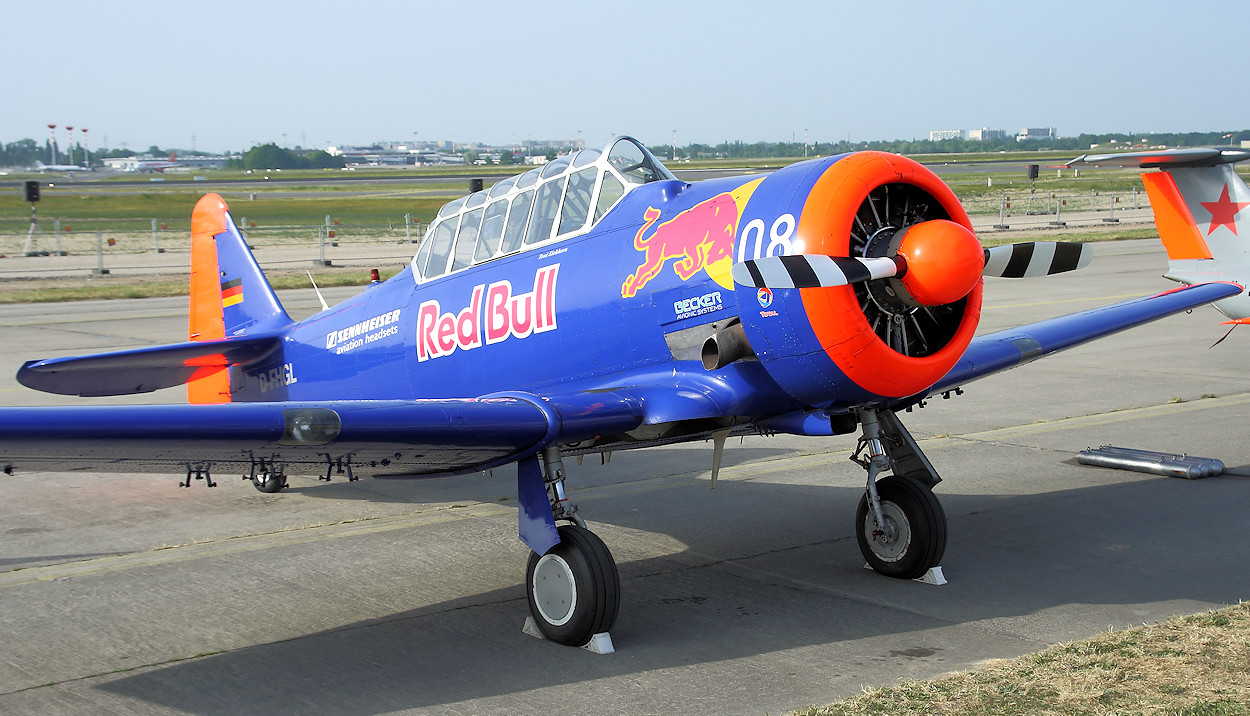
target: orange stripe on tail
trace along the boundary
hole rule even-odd
[[[1166,172],[1141,174],[1141,178],[1147,191],[1161,239],[1171,260],[1192,259],[1209,259],[1213,257],[1171,175]]]
[[[195,341],[219,340],[224,338],[223,300],[218,265],[217,250],[214,236],[226,230],[226,214],[228,207],[218,194],[207,194],[197,204],[193,212],[192,224],[189,329],[189,339]],[[197,404],[230,402],[231,398],[228,367],[211,368],[207,366],[188,382],[188,402]]]

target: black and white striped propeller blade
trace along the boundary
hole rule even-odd
[[[985,251],[986,263],[983,272],[984,276],[1011,278],[1029,278],[1055,274],[1079,269],[1087,266],[1092,258],[1092,250],[1088,245],[1068,242],[1030,242],[993,247]]]
[[[759,288],[810,288],[842,286],[876,279],[902,275],[905,270],[905,262],[900,258],[857,258],[835,257],[817,254],[803,254],[759,258],[732,265],[731,275],[737,284]]]
[[[731,271],[734,281],[740,285],[761,288],[810,288],[843,286],[880,278],[901,277],[906,273],[906,261],[900,257],[864,258],[834,257],[816,254],[762,257],[733,265]],[[1011,278],[1030,278],[1066,272],[1083,268],[1091,262],[1092,250],[1088,245],[1068,242],[1027,242],[994,247],[984,251],[985,259],[984,276]]]

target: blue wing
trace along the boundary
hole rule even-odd
[[[955,367],[929,391],[930,395],[943,392],[991,374],[1026,364],[1040,357],[1224,298],[1241,293],[1243,287],[1230,283],[1205,283],[1179,288],[1160,294],[1139,298],[976,337]]]
[[[190,405],[73,406],[0,408],[0,465],[7,473],[17,469],[42,471],[163,472],[200,469],[248,471],[258,465],[310,473],[369,475],[413,475],[463,472],[502,465],[536,453],[554,441],[633,429],[640,422],[631,403],[601,399],[556,405],[532,395],[518,393],[499,397],[402,401],[331,401]]]

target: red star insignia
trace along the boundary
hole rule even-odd
[[[1217,202],[1199,202],[1203,207],[1211,213],[1211,222],[1208,232],[1208,236],[1217,228],[1221,226],[1227,226],[1236,236],[1237,232],[1235,221],[1236,214],[1246,207],[1250,206],[1250,202],[1231,202],[1228,187],[1226,183]]]

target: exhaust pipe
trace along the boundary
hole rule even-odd
[[[735,361],[744,358],[756,356],[747,339],[740,320],[735,319],[726,326],[718,330],[704,342],[701,353],[703,367],[709,371],[719,369]]]

